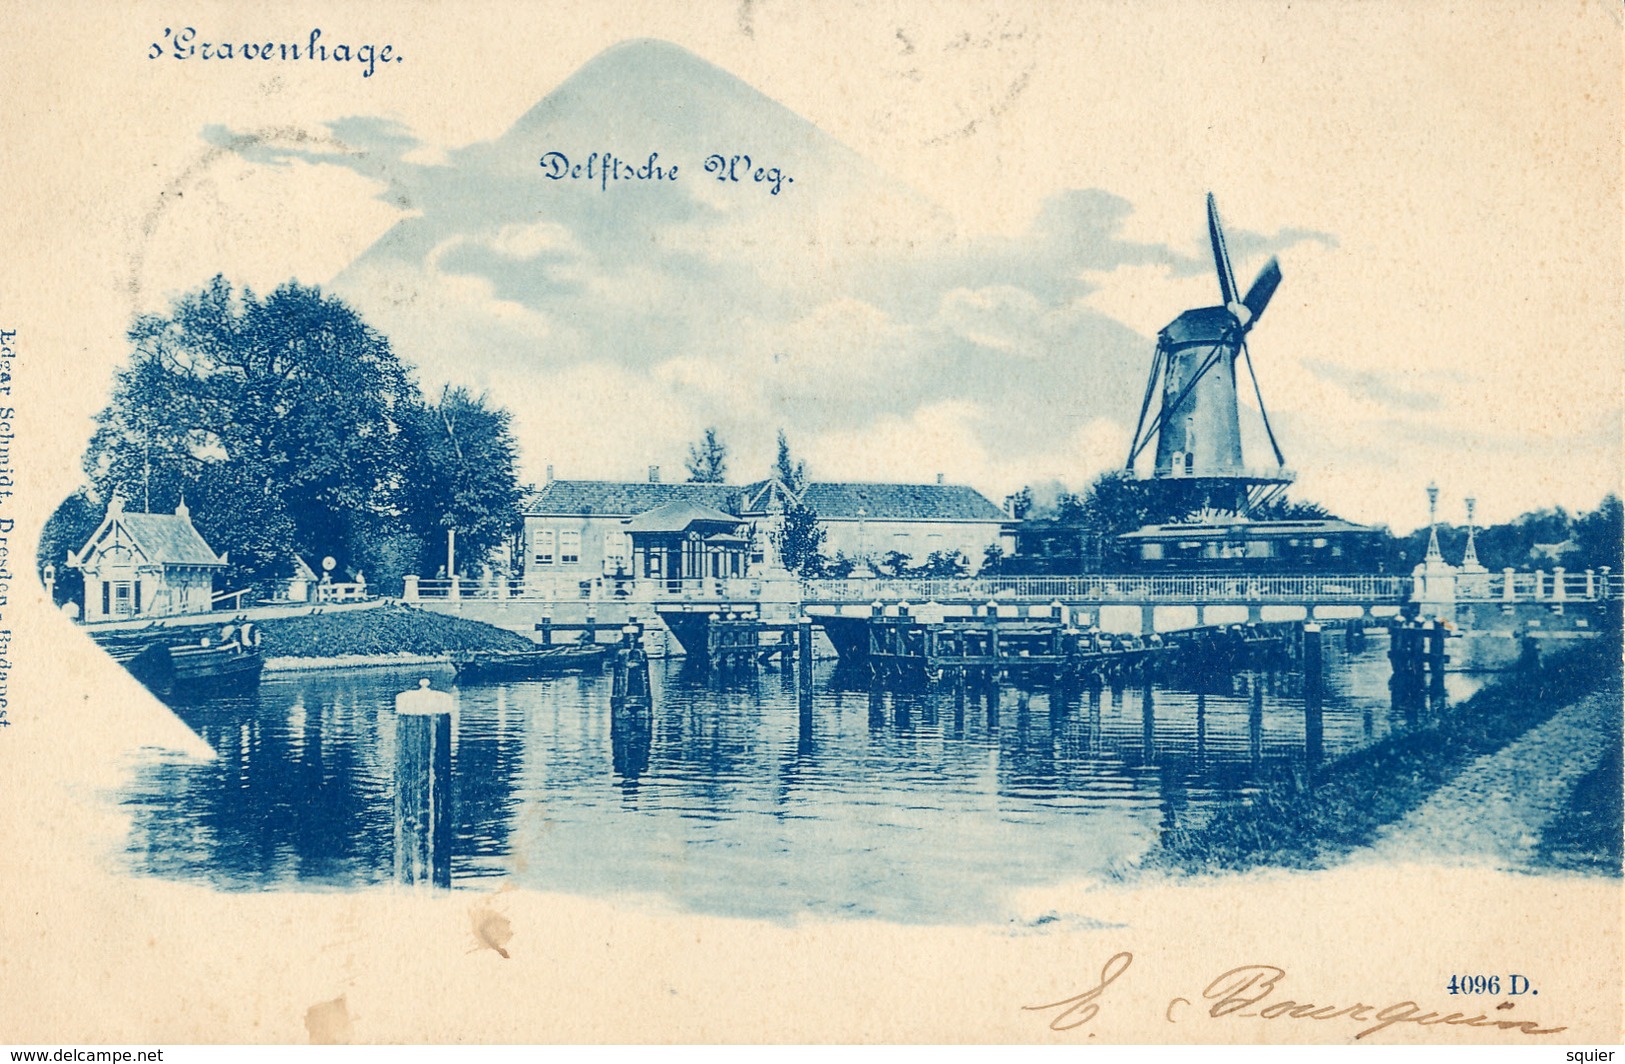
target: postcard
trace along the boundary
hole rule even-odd
[[[561,3],[6,5],[0,283],[0,1035],[12,1047],[218,1043],[878,1043],[1524,1045],[1584,1053],[1621,1041],[1622,276],[1620,10],[1599,4],[729,2]]]

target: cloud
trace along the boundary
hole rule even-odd
[[[488,388],[520,418],[525,463],[533,475],[546,461],[598,475],[639,475],[649,463],[678,464],[689,440],[709,424],[723,427],[742,468],[763,469],[782,426],[827,477],[929,478],[939,471],[998,495],[1050,477],[1076,488],[1122,459],[1159,330],[1183,310],[1219,301],[1199,194],[1185,206],[1096,188],[1058,188],[1038,203],[1028,224],[992,234],[960,235],[943,212],[795,115],[721,71],[668,45],[615,48],[589,64],[492,140],[448,149],[425,143],[400,123],[355,117],[316,131],[205,131],[205,138],[255,171],[330,175],[352,205],[366,187],[392,226],[334,277],[333,285],[420,367],[426,383],[450,379]],[[1529,312],[1527,286],[1549,283],[1457,254],[1441,275],[1432,242],[1385,225],[1377,248],[1358,215],[1334,215],[1356,231],[1336,236],[1285,219],[1273,233],[1228,226],[1229,250],[1244,288],[1269,254],[1280,255],[1285,281],[1250,340],[1265,400],[1289,463],[1304,471],[1303,492],[1369,515],[1381,511],[1374,483],[1420,478],[1424,462],[1460,470],[1466,456],[1550,455],[1560,463],[1566,441],[1588,455],[1617,454],[1617,349],[1556,351],[1576,379],[1550,374],[1544,348],[1550,316]],[[660,146],[662,160],[686,168],[676,183],[602,186],[540,177],[538,150],[603,151],[606,129],[618,143]],[[701,163],[718,142],[749,142],[757,159],[797,178],[774,197],[760,182],[718,182]],[[1250,462],[1269,454],[1255,415],[1245,420]]]
[[[974,289],[956,288],[943,295],[939,315],[944,324],[956,334],[976,344],[1020,355],[1030,355],[1034,353],[1028,345],[1022,343],[1042,309],[1036,297],[1026,290],[1007,285]]]

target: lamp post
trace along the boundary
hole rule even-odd
[[[1436,514],[1439,489],[1436,482],[1430,482],[1427,491],[1429,506],[1429,518],[1430,534],[1424,562],[1429,565],[1442,562],[1442,554],[1438,543]]]
[[[1482,568],[1476,554],[1475,531],[1475,516],[1476,500],[1473,496],[1469,496],[1465,499],[1467,519],[1467,543],[1463,563],[1463,568],[1476,570]]]

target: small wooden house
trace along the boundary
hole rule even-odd
[[[735,578],[746,575],[751,544],[738,517],[691,500],[677,499],[630,519],[624,525],[631,544],[634,571],[639,577],[679,586],[686,580]]]
[[[83,619],[88,622],[138,617],[207,612],[211,609],[214,573],[228,564],[225,555],[216,555],[192,523],[184,499],[173,514],[127,512],[121,498],[114,496],[103,520],[79,552],[70,552],[66,564],[83,572],[85,596]]]

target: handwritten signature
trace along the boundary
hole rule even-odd
[[[1353,1038],[1361,1039],[1398,1025],[1490,1027],[1531,1036],[1560,1033],[1568,1028],[1561,1026],[1545,1027],[1533,1020],[1493,1019],[1481,1012],[1475,1015],[1426,1011],[1417,1001],[1403,1000],[1382,1007],[1361,1003],[1345,1006],[1290,999],[1277,994],[1289,976],[1285,969],[1273,965],[1249,964],[1229,969],[1210,981],[1201,993],[1199,1002],[1179,995],[1170,999],[1163,1015],[1167,1023],[1178,1023],[1178,1015],[1194,1008],[1209,1019],[1233,1018],[1275,1020],[1344,1021],[1363,1025]],[[1113,955],[1101,969],[1098,979],[1081,992],[1049,1003],[1023,1006],[1024,1011],[1055,1012],[1047,1026],[1055,1032],[1071,1031],[1088,1023],[1100,1013],[1106,989],[1123,977],[1133,963],[1133,955],[1125,951]]]

